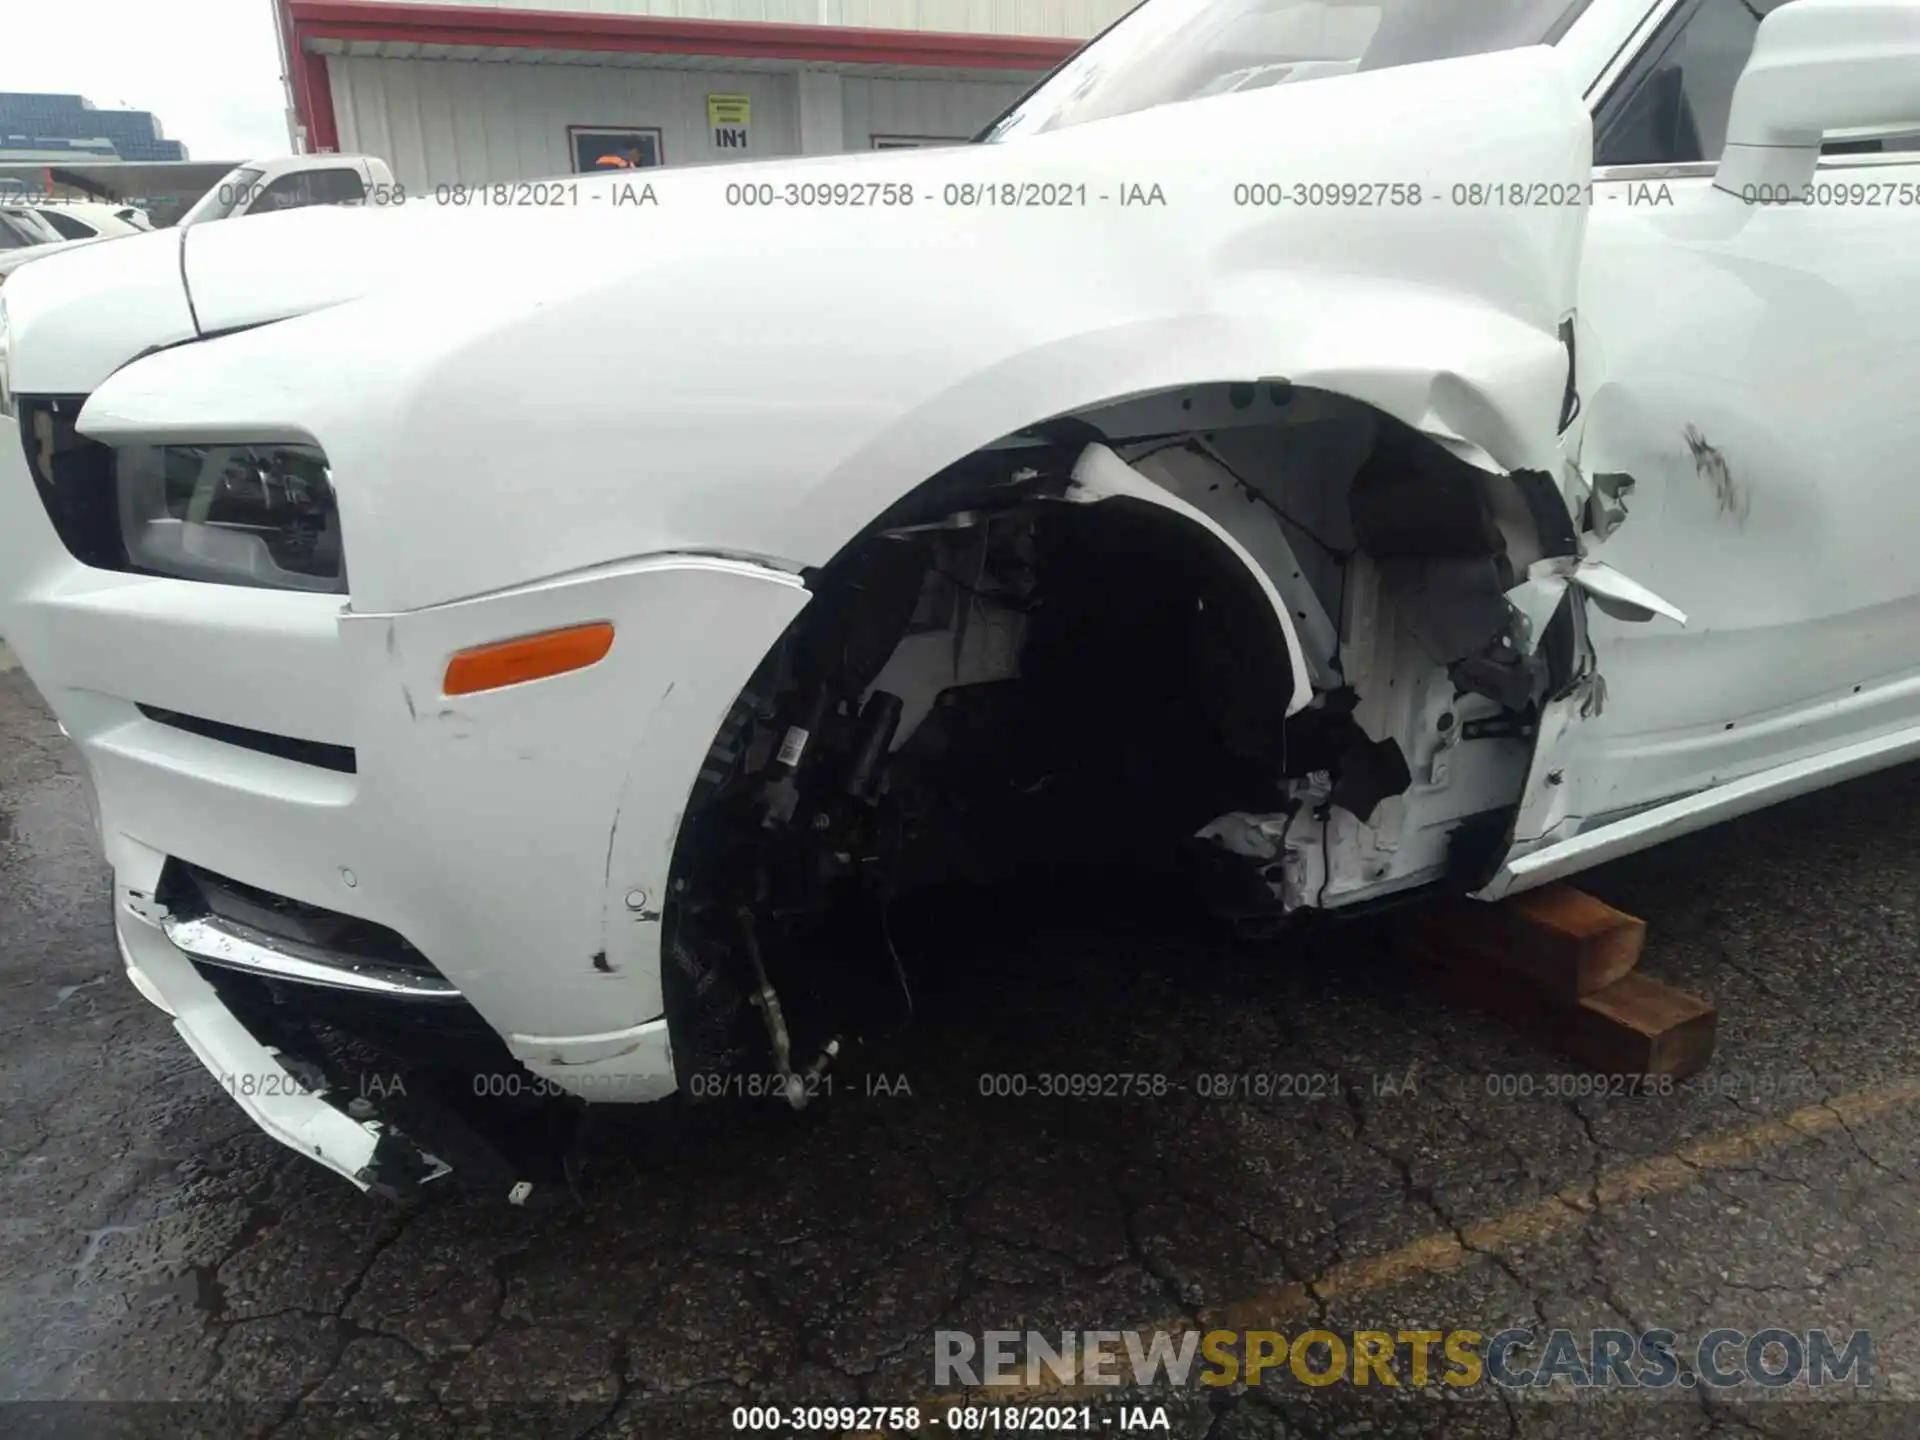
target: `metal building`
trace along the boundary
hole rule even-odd
[[[545,8],[508,8],[482,0],[458,7],[403,0],[275,0],[295,150],[365,152],[382,156],[408,188],[549,177],[589,169],[614,156],[642,165],[696,163],[960,141],[968,138],[1083,41],[1131,6],[1132,0],[556,0]]]

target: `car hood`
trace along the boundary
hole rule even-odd
[[[28,262],[80,247],[94,244],[109,236],[96,236],[57,241],[0,251],[0,276],[7,276]]]
[[[184,268],[200,335],[243,331],[145,356],[94,388],[79,426],[99,440],[278,433],[310,437],[328,453],[354,555],[355,607],[405,609],[619,556],[690,548],[819,564],[906,488],[974,450],[1051,416],[1174,386],[1283,378],[1359,398],[1500,468],[1554,468],[1569,356],[1559,332],[1574,305],[1592,147],[1589,113],[1550,51],[1535,48],[1211,98],[997,144],[628,174],[497,190],[479,203],[253,217],[188,233]],[[426,566],[416,544],[483,494],[499,502]],[[49,372],[33,344],[15,347],[17,388],[30,392]],[[1534,190],[1527,205],[1472,203],[1494,181]],[[536,517],[505,501],[533,485],[542,499]],[[61,336],[29,315],[27,341]]]
[[[1384,148],[1378,125],[1351,123],[1354,110],[1397,95],[1396,112],[1416,110],[1422,93],[1457,89],[1448,71],[1478,67],[1511,68],[1512,57],[1543,49],[1343,76],[1170,107],[1002,144],[927,148],[623,172],[468,187],[441,186],[389,206],[308,208],[184,231],[181,271],[200,334],[217,334],[321,309],[423,279],[492,288],[511,276],[567,273],[572,259],[606,269],[637,267],[703,251],[722,256],[777,247],[825,215],[867,230],[867,243],[884,250],[889,234],[912,246],[906,211],[971,211],[1010,231],[1036,211],[1070,209],[1118,219],[1129,198],[1152,204],[1156,185],[1168,206],[1194,206],[1180,186],[1207,152],[1245,148],[1247,183],[1315,178],[1345,185],[1413,177],[1423,166],[1417,129],[1398,135]],[[1489,126],[1483,158],[1489,178],[1504,179],[1522,145]],[[1306,156],[1289,136],[1276,135],[1268,157],[1255,134],[1227,131],[1282,127],[1312,136]],[[1480,178],[1457,153],[1449,178]],[[899,203],[900,186],[913,190],[911,206]]]

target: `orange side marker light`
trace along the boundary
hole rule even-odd
[[[589,667],[603,658],[611,648],[615,630],[611,623],[597,622],[524,636],[455,653],[448,665],[442,690],[450,697],[506,687]]]

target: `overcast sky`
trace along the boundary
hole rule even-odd
[[[165,136],[183,142],[195,160],[243,159],[290,153],[271,0],[8,0],[0,27],[0,90],[79,93],[103,108],[149,109],[160,119]]]

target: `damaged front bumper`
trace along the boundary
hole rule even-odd
[[[329,1082],[307,1030],[367,1044],[403,1067],[460,1046],[462,1096],[570,1095],[593,1103],[647,1103],[672,1093],[678,1083],[660,991],[659,940],[673,836],[716,725],[757,661],[808,595],[796,578],[765,566],[703,557],[652,557],[403,615],[359,615],[337,599],[90,571],[60,551],[36,496],[0,453],[0,563],[21,552],[7,635],[76,748],[115,882],[114,927],[130,980],[162,1010],[230,1097],[272,1137],[366,1189],[405,1191],[446,1172],[437,1155],[464,1153],[409,1101],[365,1093],[352,1077]],[[604,619],[619,631],[612,653],[590,670],[470,697],[441,694],[448,656],[475,645],[585,619]],[[177,905],[168,880],[185,869],[258,908]],[[354,927],[379,929],[396,945],[371,954]],[[300,935],[268,921],[297,911],[315,923]],[[286,735],[330,745],[328,757],[277,742]]]
[[[171,1017],[175,1029],[224,1090],[266,1133],[290,1148],[340,1174],[362,1189],[397,1196],[447,1174],[450,1167],[374,1114],[359,1118],[346,1113],[344,1088],[328,1082],[314,1061],[294,1057],[261,1041],[231,1011],[188,954],[169,937],[170,916],[152,900],[117,883],[114,896],[114,922],[118,948],[131,981],[144,997]],[[262,960],[274,953],[262,945]]]

